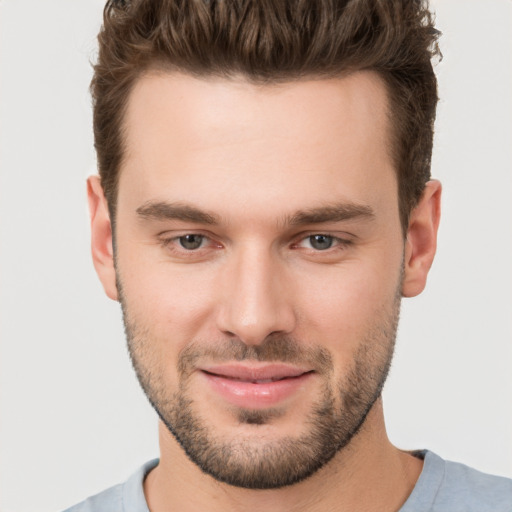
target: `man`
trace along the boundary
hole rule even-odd
[[[147,464],[126,482],[69,509],[82,511],[297,510],[324,511],[511,510],[512,482],[445,461],[429,451],[406,453],[393,446],[386,437],[381,393],[392,358],[401,298],[421,294],[435,253],[442,186],[430,178],[430,160],[437,93],[430,59],[436,52],[437,33],[422,1],[286,2],[143,0],[107,3],[93,85],[95,137],[100,176],[88,179],[94,264],[108,297],[121,302],[131,358],[142,388],[160,417],[160,459]]]

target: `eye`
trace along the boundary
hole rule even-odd
[[[321,234],[314,234],[316,235],[311,235],[304,240],[304,242],[309,242],[309,245],[314,249],[320,251],[330,249],[333,245],[335,241],[335,238],[329,235]]]
[[[202,246],[205,239],[205,236],[198,234],[189,234],[178,237],[178,239],[181,246],[185,249],[191,251],[198,249]]]
[[[294,248],[305,250],[305,254],[321,256],[322,252],[324,257],[339,257],[344,251],[350,247],[353,243],[349,236],[341,238],[337,236],[323,233],[313,233],[302,237],[294,244]]]

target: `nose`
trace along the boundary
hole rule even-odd
[[[296,318],[291,298],[292,292],[291,283],[286,281],[286,272],[283,272],[283,263],[269,251],[248,248],[234,257],[223,273],[222,294],[221,301],[218,305],[217,328],[225,334],[235,336],[248,345],[260,344],[272,333],[290,334],[295,328]]]

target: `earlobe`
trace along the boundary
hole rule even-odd
[[[412,211],[410,217],[405,247],[404,262],[404,276],[402,286],[402,296],[407,297],[413,297],[422,292],[426,284],[427,276],[435,255],[437,244],[437,235],[440,218],[441,184],[438,180],[431,180],[426,185],[419,203]]]
[[[91,228],[91,249],[94,266],[107,296],[113,300],[118,300],[112,238],[112,229],[108,207],[106,199],[104,195],[99,176],[95,176],[88,177],[87,184],[87,190]]]

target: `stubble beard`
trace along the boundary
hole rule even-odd
[[[311,476],[328,462],[349,443],[360,430],[370,410],[380,395],[388,374],[393,354],[400,308],[400,296],[397,292],[391,312],[387,312],[378,324],[369,328],[356,353],[350,370],[338,383],[332,383],[333,365],[331,354],[324,348],[319,346],[306,348],[299,342],[289,337],[273,335],[257,346],[248,346],[238,339],[230,339],[214,344],[191,342],[179,355],[178,371],[179,383],[178,390],[171,394],[165,385],[165,370],[152,353],[153,341],[149,330],[135,323],[130,316],[119,282],[118,287],[130,357],[142,389],[162,421],[181,446],[188,457],[205,473],[220,481],[234,486],[251,489],[275,489],[294,484]],[[302,433],[296,437],[286,436],[271,440],[258,438],[223,438],[222,432],[215,432],[197,410],[189,386],[196,362],[204,357],[221,362],[233,360],[242,361],[268,361],[303,364],[307,367],[313,366],[317,374],[323,378],[323,387],[301,427]],[[284,412],[277,409],[253,410],[238,409],[236,420],[242,425],[269,425]]]

